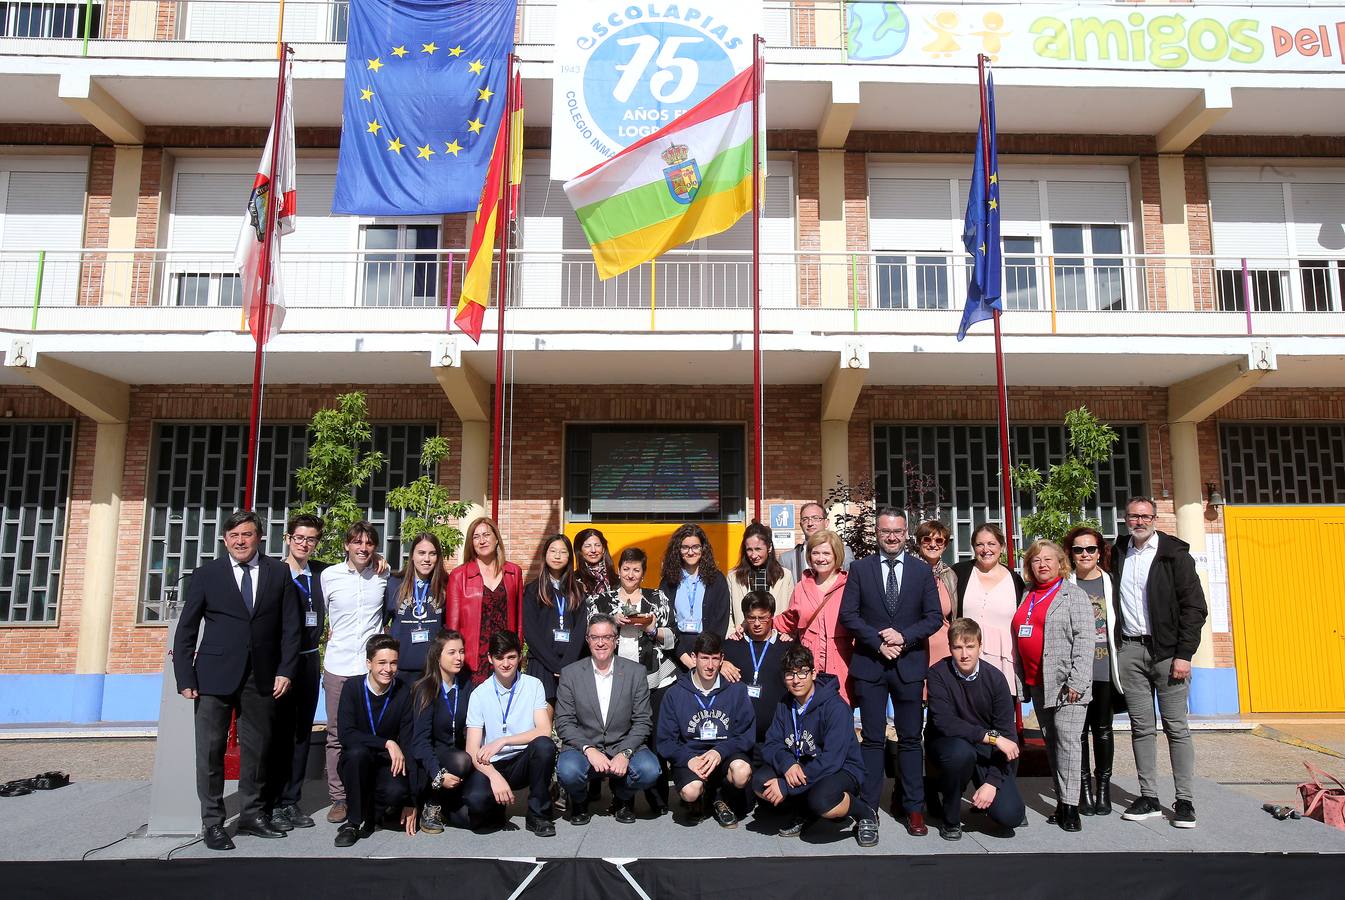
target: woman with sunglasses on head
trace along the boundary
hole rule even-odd
[[[950,656],[948,633],[955,598],[957,594],[957,579],[951,567],[943,561],[943,554],[952,532],[939,520],[928,520],[918,525],[914,536],[917,552],[921,559],[932,567],[939,596],[943,619],[940,628],[928,638],[929,661],[931,666]]]
[[[568,664],[579,659],[584,649],[583,632],[586,623],[580,591],[575,578],[573,548],[567,536],[558,533],[547,537],[542,544],[541,575],[525,587],[522,603],[523,636],[527,647],[527,673],[542,682],[547,701],[554,706],[560,671]]]
[[[1093,608],[1097,631],[1093,668],[1092,698],[1088,707],[1082,739],[1082,787],[1078,810],[1084,815],[1107,815],[1111,813],[1110,786],[1114,755],[1113,717],[1115,699],[1122,695],[1113,632],[1109,620],[1109,608],[1113,598],[1112,581],[1110,576],[1111,548],[1098,530],[1087,526],[1079,526],[1066,533],[1063,544],[1070,554],[1074,572],[1069,579],[1087,594]],[[1091,732],[1092,738],[1096,794],[1090,781],[1089,764],[1089,737]]]
[[[751,591],[760,591],[769,594],[775,602],[775,614],[781,613],[788,607],[795,583],[793,576],[777,559],[771,530],[759,522],[753,522],[746,527],[741,544],[739,564],[728,574],[730,601],[731,636],[740,636],[743,624],[741,607],[743,598]]]

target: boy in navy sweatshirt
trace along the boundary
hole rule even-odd
[[[781,836],[798,837],[813,817],[833,820],[856,819],[856,840],[862,848],[876,846],[879,837],[876,814],[859,795],[866,772],[854,728],[853,711],[840,697],[834,678],[818,679],[811,650],[796,644],[787,650],[782,661],[784,682],[789,698],[778,707],[762,750],[767,762],[753,776],[754,795],[771,805],[792,811],[791,821],[779,832]]]
[[[733,829],[745,811],[745,789],[752,776],[750,757],[755,740],[755,714],[746,686],[742,682],[730,683],[721,678],[720,671],[724,661],[723,640],[717,633],[703,632],[696,637],[692,650],[695,666],[691,672],[683,673],[663,697],[656,727],[656,748],[660,756],[672,764],[673,780],[684,802],[693,807],[699,800],[703,808],[709,806],[718,825]]]
[[[347,820],[339,827],[334,846],[351,847],[359,838],[371,836],[381,812],[390,817],[400,812],[399,822],[410,836],[417,830],[416,811],[407,771],[407,756],[403,748],[410,748],[413,737],[412,691],[396,679],[400,646],[397,640],[385,634],[375,634],[366,642],[366,678],[349,678],[343,687],[338,705],[338,730],[341,746],[338,771],[347,790]]]

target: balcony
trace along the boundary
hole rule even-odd
[[[1008,255],[1004,271],[1005,330],[1012,335],[1255,336],[1345,335],[1345,259],[1241,259],[1123,255],[1106,257]],[[244,333],[239,280],[230,252],[86,249],[0,253],[0,331],[50,333]],[[751,256],[745,252],[676,250],[612,280],[600,281],[588,251],[523,250],[510,254],[511,329],[557,333],[731,333],[751,330]],[[762,328],[772,333],[946,334],[955,330],[965,296],[965,256],[884,251],[836,255],[802,252],[762,254]],[[460,291],[465,250],[432,249],[285,253],[280,267],[289,334],[442,332]]]

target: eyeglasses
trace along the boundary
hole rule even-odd
[[[597,644],[604,644],[613,642],[617,639],[617,635],[589,635],[587,639],[590,643]]]
[[[812,669],[805,668],[803,669],[791,670],[783,673],[783,677],[787,680],[803,680],[807,678],[813,673]]]
[[[1071,552],[1075,555],[1090,555],[1097,554],[1100,549],[1097,545],[1087,546],[1077,545],[1071,547]]]
[[[318,536],[301,536],[291,535],[287,537],[291,544],[310,545],[316,545],[320,539]]]
[[[1151,522],[1157,517],[1152,514],[1125,514],[1125,520],[1129,522],[1139,522],[1144,523]]]
[[[884,536],[899,537],[907,534],[907,529],[903,528],[899,529],[880,529],[875,530],[879,536]]]
[[[946,546],[947,541],[944,538],[932,536],[928,536],[920,540],[921,545],[928,545],[936,547],[941,547]]]
[[[689,553],[700,552],[702,549],[702,545],[698,543],[693,545],[685,545],[687,544],[680,545],[680,550],[685,553]]]
[[[813,515],[809,516],[801,516],[800,521],[805,524],[811,524],[826,521],[826,517],[822,515]]]
[[[772,622],[773,617],[766,615],[754,615],[752,616],[747,616],[745,621],[752,622]]]

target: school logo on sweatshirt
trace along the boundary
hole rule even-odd
[[[785,734],[785,747],[799,758],[813,758],[819,755],[819,749],[816,739],[809,729],[803,728],[797,736],[791,732]]]
[[[716,740],[727,738],[731,732],[731,721],[727,714],[723,711],[711,708],[707,710],[698,710],[688,721],[686,729],[687,733],[692,739],[703,740]]]

